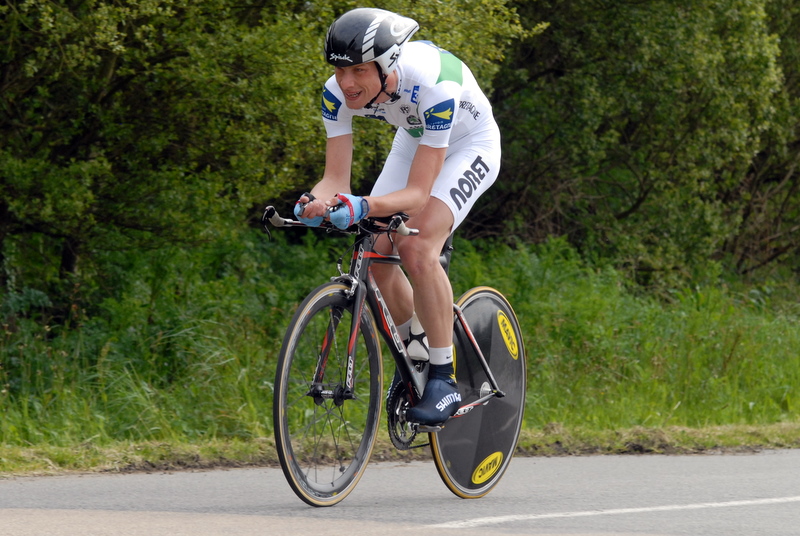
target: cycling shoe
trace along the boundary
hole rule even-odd
[[[406,414],[406,419],[411,422],[426,425],[437,425],[443,423],[449,418],[454,415],[460,406],[461,396],[454,381],[431,378],[427,383],[422,398],[416,406],[409,408]]]

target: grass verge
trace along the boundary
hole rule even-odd
[[[48,474],[72,471],[127,471],[275,465],[271,415],[276,361],[283,335],[298,301],[330,273],[329,244],[314,238],[301,245],[245,237],[200,251],[161,253],[149,259],[136,257],[122,279],[108,284],[119,291],[61,322],[42,306],[47,297],[35,290],[5,296],[5,320],[0,319],[0,474]],[[460,242],[450,274],[456,296],[472,287],[488,283],[507,295],[521,322],[527,357],[527,405],[520,455],[563,455],[645,453],[674,454],[800,447],[800,287],[791,275],[753,286],[716,280],[654,296],[633,285],[614,269],[587,265],[563,240],[535,247]],[[386,439],[380,439],[373,460],[414,459],[428,456],[426,448],[398,454]]]
[[[106,446],[87,444],[76,447],[39,446],[35,447],[0,446],[0,477],[57,475],[79,472],[102,472],[119,473],[192,470],[250,467],[275,467],[279,463],[272,437],[249,440],[216,440],[197,443],[167,443],[163,442],[119,443]],[[733,425],[695,429],[679,427],[657,428],[638,427],[624,430],[591,430],[552,424],[540,429],[524,429],[520,437],[516,456],[630,455],[652,454],[661,455],[680,455],[758,452],[762,450],[800,448],[800,424],[783,423],[763,426]],[[372,462],[425,460],[430,458],[428,448],[399,451],[395,450],[385,433],[380,433],[372,457]]]

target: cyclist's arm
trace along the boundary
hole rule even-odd
[[[425,145],[419,145],[417,149],[410,169],[408,181],[406,188],[378,197],[367,197],[370,208],[369,215],[374,216],[387,216],[399,212],[405,212],[413,217],[419,213],[428,201],[435,181],[441,171],[446,154],[447,147],[436,148]]]
[[[317,199],[313,202],[308,204],[305,210],[304,217],[311,218],[324,215],[327,206],[326,201],[334,197],[338,193],[350,193],[350,182],[353,147],[353,138],[352,133],[328,138],[326,144],[326,163],[323,177],[313,188],[310,193]]]
[[[411,164],[406,188],[386,195],[374,198],[367,197],[370,208],[370,214],[376,216],[386,216],[402,211],[413,217],[420,213],[429,200],[434,183],[441,171],[445,159],[453,124],[457,116],[458,109],[456,105],[461,95],[461,86],[455,82],[443,81],[427,89],[421,91],[419,97],[419,110],[427,110],[431,112],[430,117],[423,113],[423,133]]]

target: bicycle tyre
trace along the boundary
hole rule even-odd
[[[467,292],[457,301],[500,388],[506,395],[501,398],[495,398],[460,417],[452,419],[438,432],[430,434],[431,449],[438,472],[444,483],[453,493],[462,498],[479,498],[485,496],[499,482],[513,457],[521,429],[525,405],[526,367],[524,345],[518,320],[511,306],[501,293],[489,287],[476,287]],[[463,405],[475,400],[490,391],[487,376],[460,323],[455,321],[454,342],[455,370]]]
[[[330,342],[321,389],[331,393],[341,393],[347,373],[347,349],[355,301],[344,292],[350,288],[341,283],[332,282],[320,286],[301,303],[287,330],[278,359],[274,388],[273,421],[276,448],[283,472],[290,486],[300,499],[313,506],[331,506],[340,502],[355,488],[369,461],[379,425],[382,397],[382,366],[380,344],[374,320],[367,307],[363,307],[359,323],[359,331],[355,347],[354,396],[350,398],[311,396],[311,389],[324,344]]]

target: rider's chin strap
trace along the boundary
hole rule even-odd
[[[397,93],[390,93],[386,92],[388,75],[383,74],[381,67],[376,63],[377,68],[381,83],[381,89],[376,96],[364,107],[368,109],[372,108],[375,101],[379,98],[382,93],[386,94],[389,98],[389,104],[393,103],[400,99],[400,95]]]

